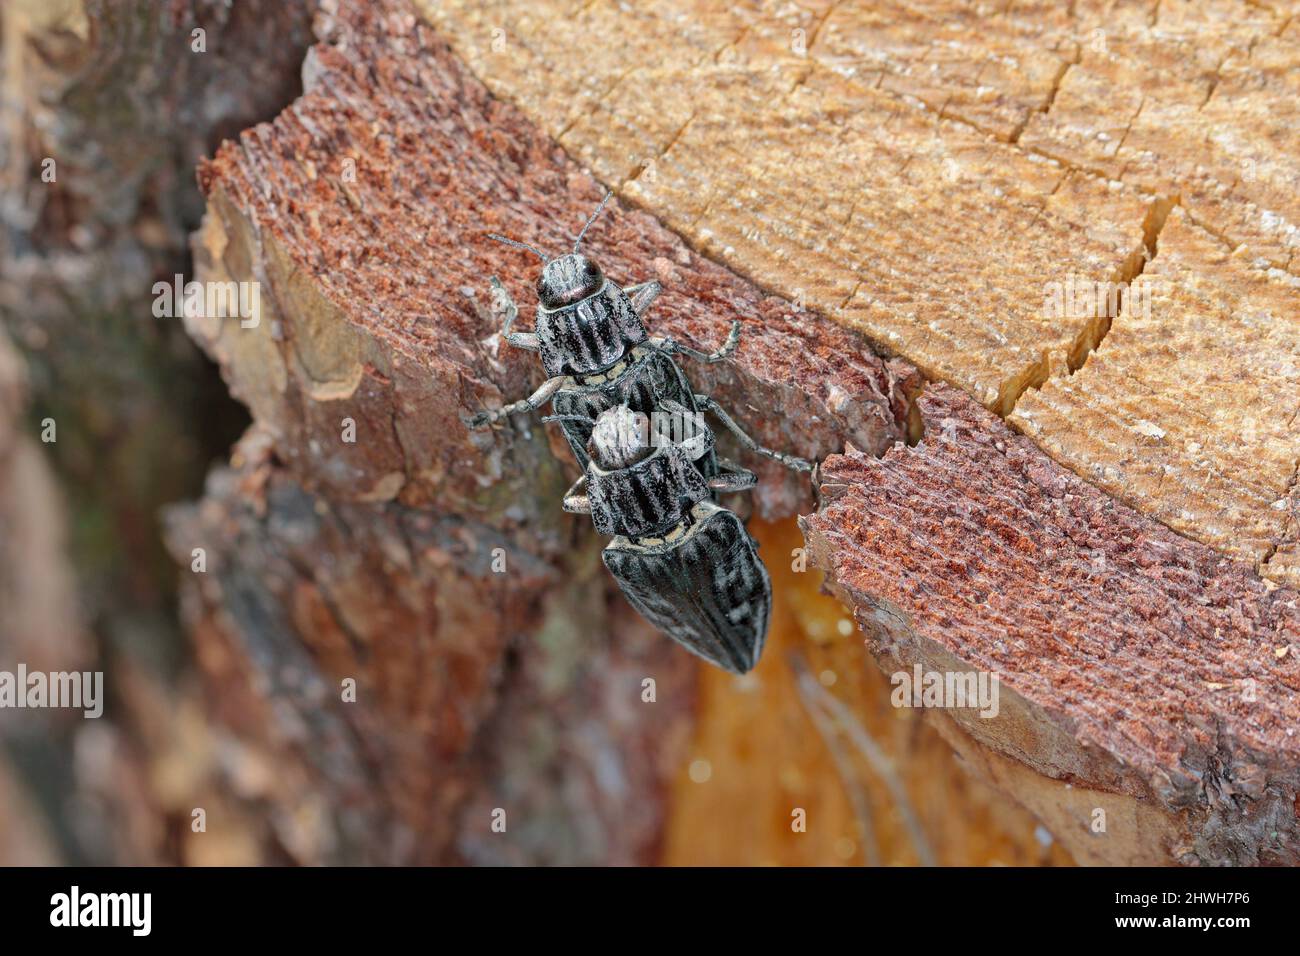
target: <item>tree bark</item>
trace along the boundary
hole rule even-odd
[[[812,555],[877,649],[936,670],[997,672],[1006,691],[1002,716],[987,722],[951,706],[933,721],[968,766],[1035,813],[1080,862],[1286,862],[1296,857],[1293,662],[1294,593],[1259,576],[1286,546],[1287,513],[1266,503],[1293,479],[1276,424],[1233,438],[1232,419],[1207,414],[1208,391],[1189,387],[1150,421],[1168,434],[1202,422],[1214,462],[1269,453],[1246,495],[1225,484],[1182,524],[1159,487],[1092,487],[1112,448],[1071,458],[1086,418],[1069,412],[1038,434],[1019,410],[1076,382],[1096,397],[1146,374],[1154,387],[1231,360],[1247,325],[1191,358],[1148,371],[1122,325],[1138,277],[1169,282],[1162,308],[1180,316],[1228,286],[1287,323],[1278,293],[1290,280],[1270,232],[1248,236],[1269,254],[1224,258],[1212,220],[1229,207],[1143,180],[1109,182],[1086,162],[1025,146],[1094,60],[1078,47],[1100,15],[1087,7],[1071,25],[1044,11],[1009,17],[999,33],[966,38],[975,62],[1019,64],[990,83],[945,65],[918,87],[907,64],[954,40],[952,29],[905,18],[898,37],[846,8],[744,17],[705,5],[683,18],[591,4],[574,11],[390,3],[330,8],[307,62],[305,95],[273,122],[247,131],[200,170],[210,209],[194,246],[205,280],[261,283],[259,322],[191,314],[186,323],[255,417],[232,471],[215,476],[204,504],[173,514],[171,545],[182,561],[202,547],[211,564],[189,582],[191,621],[211,687],[243,687],[228,718],[251,753],[293,769],[266,794],[316,827],[290,850],[300,860],[651,861],[701,831],[677,814],[718,806],[685,796],[673,770],[742,708],[722,694],[699,695],[678,653],[631,616],[594,563],[597,541],[583,525],[561,521],[555,503],[575,471],[554,431],[521,418],[488,434],[467,432],[461,416],[526,395],[542,378],[531,357],[502,346],[485,279],[497,274],[527,310],[533,258],[485,239],[495,231],[551,251],[568,243],[602,194],[578,161],[642,209],[610,209],[585,240],[608,274],[623,284],[659,278],[654,328],[701,348],[719,344],[732,317],[744,331],[735,362],[688,372],[766,444],[825,461],[822,485],[840,495],[816,504],[798,479],[765,465],[753,507],[766,520],[804,512]],[[805,727],[844,712],[815,692],[797,658],[767,660],[757,693]],[[1264,97],[1278,95],[1272,67],[1232,60],[1290,23],[1266,13],[1210,36],[1226,71],[1258,69]],[[1041,314],[1046,286],[1074,275],[1116,283],[1115,305],[1054,320]],[[561,15],[620,42],[575,59],[544,26]],[[1294,368],[1240,368],[1255,401],[1279,415]],[[724,767],[731,785],[779,769],[713,753],[691,782]],[[1166,475],[1204,467],[1184,444],[1167,450]],[[1159,29],[1121,18],[1125,40],[1164,44]],[[846,55],[887,50],[871,85]],[[492,831],[497,810],[527,829],[513,838]],[[657,681],[661,704],[647,709],[638,696],[646,678]],[[1152,645],[1177,666],[1152,672],[1144,655]],[[982,406],[1012,418],[1038,442],[1017,436]],[[717,747],[762,747],[733,729]],[[1258,700],[1223,700],[1244,681]],[[1108,386],[1100,358],[1123,370]]]
[[[622,196],[651,212],[693,246],[761,285],[867,334],[878,349],[911,360],[928,378],[956,385],[1027,433],[1061,463],[1182,534],[1252,562],[1265,577],[1295,586],[1298,466],[1300,221],[1299,22],[1288,5],[1260,4],[1225,15],[1219,3],[1083,2],[1014,5],[992,17],[982,6],[951,1],[736,6],[711,0],[671,0],[642,10],[607,4],[430,2],[416,4],[495,94],[518,105]],[[587,36],[612,38],[577,56],[558,21]]]
[[[0,598],[16,601],[0,652],[95,663],[108,671],[118,712],[94,725],[4,735],[0,798],[27,816],[62,792],[109,812],[54,813],[28,834],[0,828],[4,859],[237,863],[1296,863],[1298,20],[1281,3],[1224,17],[1215,4],[12,3],[3,8],[6,94],[2,309],[28,372],[0,351]],[[536,357],[505,345],[487,280],[496,275],[528,314],[538,264],[497,232],[551,251],[568,248],[607,187],[616,194],[584,248],[621,285],[657,278],[651,330],[708,351],[741,321],[735,358],[713,366],[683,362],[695,388],[712,396],[762,443],[822,462],[814,482],[763,460],[754,494],[731,502],[748,517],[776,583],[772,641],[760,667],[741,681],[700,667],[630,610],[601,566],[590,523],[561,514],[559,502],[577,470],[554,425],[523,416],[474,433],[465,416],[528,395],[544,379]],[[187,270],[185,235],[202,290],[251,294],[249,315],[196,301],[178,317],[253,420],[226,414],[177,320],[140,319],[153,310],[153,283]],[[168,512],[166,548],[181,566],[181,601],[199,680],[166,658],[169,595],[153,511],[193,494],[212,454],[242,431],[228,465],[210,472],[200,500]],[[899,677],[931,673],[998,675],[998,716],[894,697]],[[16,423],[53,416],[55,479]],[[71,498],[69,556],[49,515]]]
[[[822,466],[820,511],[801,521],[815,561],[828,570],[829,585],[851,608],[885,669],[1000,674],[1000,714],[988,720],[971,708],[950,709],[939,721],[946,736],[990,777],[1014,788],[1081,862],[1295,865],[1300,847],[1295,808],[1300,782],[1300,748],[1294,740],[1300,609],[1295,591],[1266,585],[1245,566],[1179,536],[1115,501],[1054,463],[1036,446],[949,386],[934,386],[919,399],[927,435],[914,449],[897,447],[879,459],[858,453],[830,458]]]
[[[253,0],[179,3],[15,0],[0,5],[0,196],[0,338],[12,340],[25,385],[24,401],[0,411],[0,486],[0,666],[103,671],[109,706],[100,720],[64,720],[55,714],[5,711],[0,792],[15,843],[0,835],[0,861],[99,863],[249,862],[240,810],[231,805],[216,755],[222,748],[203,723],[197,685],[187,674],[184,635],[177,619],[175,567],[162,542],[157,510],[165,503],[198,494],[212,456],[225,454],[246,420],[177,321],[154,312],[154,283],[189,273],[188,238],[204,206],[194,176],[195,163],[221,140],[278,109],[295,96],[314,3]],[[195,807],[219,816],[206,843],[188,842]]]
[[[543,379],[534,356],[502,346],[485,278],[498,274],[520,299],[533,262],[485,237],[493,230],[552,248],[570,241],[600,197],[600,189],[515,110],[494,101],[429,30],[396,18],[395,7],[354,9],[309,56],[307,91],[291,111],[224,148],[200,173],[211,209],[195,244],[201,279],[261,282],[261,318],[255,328],[215,316],[186,319],[255,418],[240,474],[216,478],[203,507],[175,515],[171,537],[178,557],[206,548],[208,572],[193,578],[200,660],[234,662],[214,676],[214,686],[231,687],[241,668],[263,706],[233,709],[268,717],[238,722],[253,746],[304,764],[288,802],[325,795],[319,836],[297,858],[501,862],[645,862],[655,859],[665,827],[665,799],[690,723],[692,661],[634,617],[599,566],[597,538],[557,507],[574,469],[553,430],[522,418],[492,432],[470,434],[460,417],[526,394]],[[615,209],[589,233],[589,247],[616,282],[658,278],[667,286],[653,312],[654,331],[703,348],[720,345],[733,318],[743,322],[737,362],[691,369],[696,387],[713,395],[764,442],[813,456],[839,446],[845,435],[876,451],[905,436],[914,372],[876,358],[854,334],[770,296],[696,255],[648,216]],[[759,512],[785,516],[810,502],[808,484],[763,466]],[[490,825],[498,807],[525,829],[521,840],[494,840]],[[289,660],[297,683],[292,691],[274,677]],[[345,678],[357,681],[356,702],[341,699]],[[641,699],[648,679],[656,685],[653,707]]]

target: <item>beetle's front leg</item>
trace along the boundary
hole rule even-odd
[[[470,428],[481,428],[514,414],[527,411],[532,411],[545,404],[559,391],[566,377],[558,376],[548,380],[528,398],[504,406],[495,410],[486,410],[469,417],[461,417]]]
[[[739,320],[733,320],[728,336],[722,347],[711,353],[706,353],[681,344],[670,338],[651,339],[651,343],[669,354],[684,354],[695,360],[710,364],[722,361],[729,357],[736,349],[740,335],[740,324]]]
[[[712,412],[740,441],[745,447],[754,452],[777,461],[794,471],[812,471],[812,465],[803,459],[772,450],[760,445],[732,420],[728,414],[713,400],[708,395],[696,394],[695,398],[698,405],[703,410]]]
[[[541,348],[536,333],[530,333],[512,332],[512,326],[518,315],[518,309],[509,293],[497,277],[493,276],[490,281],[495,301],[502,306],[504,313],[502,336],[509,344],[533,351],[537,351]]]
[[[577,494],[578,489],[585,484],[587,477],[585,471],[573,484],[565,494],[563,500],[563,510],[568,513],[585,514],[590,514],[592,509],[589,496],[585,494]]]
[[[661,291],[662,287],[660,282],[655,279],[626,288],[623,291],[629,298],[634,309],[638,316],[643,318],[651,304]]]

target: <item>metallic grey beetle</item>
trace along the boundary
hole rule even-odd
[[[684,441],[675,441],[654,430],[629,426],[636,413],[622,404],[600,414],[593,428],[587,468],[564,498],[565,511],[590,514],[598,531],[614,537],[601,554],[604,562],[632,606],[652,624],[693,653],[733,673],[744,674],[757,664],[766,637],[771,607],[771,580],[757,552],[757,545],[737,516],[713,502],[714,491],[742,491],[755,485],[754,473],[721,459],[718,474],[706,479],[694,462],[713,451],[713,436],[706,426]],[[690,416],[691,410],[675,402],[665,407],[675,416]]]
[[[642,318],[662,287],[656,280],[622,289],[608,280],[594,262],[579,252],[581,241],[612,195],[608,192],[578,235],[571,253],[553,258],[522,242],[492,234],[490,238],[531,251],[544,261],[537,285],[539,300],[534,333],[512,331],[519,310],[496,276],[490,280],[498,302],[504,307],[502,336],[510,345],[539,352],[549,379],[528,398],[465,419],[469,427],[482,428],[518,412],[532,411],[550,402],[580,466],[588,465],[587,445],[595,419],[604,411],[620,404],[647,415],[667,402],[679,404],[694,413],[710,411],[750,450],[799,470],[812,470],[808,462],[759,446],[709,397],[695,393],[672,356],[681,354],[709,364],[724,360],[736,349],[741,323],[734,321],[725,344],[715,352],[703,353],[664,337],[649,337]],[[719,473],[712,450],[695,464],[706,479]]]

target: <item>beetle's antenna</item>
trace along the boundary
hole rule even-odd
[[[534,247],[525,243],[503,236],[495,234],[488,234],[488,238],[501,242],[505,244],[521,248],[532,252],[541,258],[544,263],[549,262],[550,258]]]
[[[612,196],[612,190],[607,192],[577,237],[573,249],[573,253],[577,253],[581,242],[588,228],[592,225]]]
[[[549,422],[564,421],[577,421],[590,422],[593,420],[586,416],[562,414],[554,414],[556,415],[543,416],[540,420],[545,423]]]

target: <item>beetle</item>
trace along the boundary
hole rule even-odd
[[[721,458],[718,473],[706,478],[694,462],[713,452],[714,434],[705,426],[679,441],[663,430],[644,426],[645,415],[620,404],[600,414],[591,428],[586,469],[564,496],[564,511],[590,515],[598,532],[612,537],[601,558],[631,605],[654,626],[693,653],[733,673],[742,675],[756,666],[766,638],[772,599],[770,577],[758,554],[758,546],[737,515],[714,502],[714,493],[751,489],[756,481],[754,473]],[[691,416],[689,407],[669,401],[662,407],[674,416]]]
[[[621,404],[646,415],[667,401],[697,413],[711,411],[749,450],[800,470],[812,470],[809,462],[760,446],[708,396],[696,393],[672,356],[683,355],[709,364],[723,361],[733,353],[739,343],[740,323],[734,320],[724,345],[708,354],[664,337],[650,337],[643,318],[662,287],[654,280],[623,289],[608,279],[594,261],[579,252],[583,238],[613,195],[608,192],[576,237],[571,253],[552,258],[532,246],[504,236],[489,234],[489,238],[532,252],[544,261],[537,285],[539,301],[533,333],[512,330],[519,309],[497,277],[489,279],[496,300],[503,309],[502,338],[513,346],[538,352],[549,378],[528,398],[463,419],[470,428],[483,428],[514,414],[536,410],[549,402],[579,465],[586,468],[592,423],[606,410]],[[695,463],[706,479],[719,473],[712,450]]]

